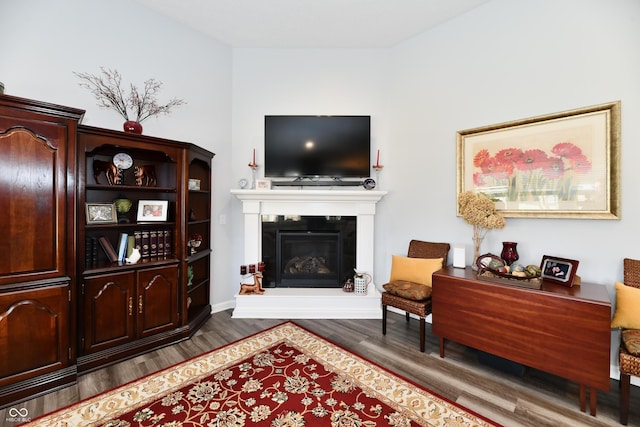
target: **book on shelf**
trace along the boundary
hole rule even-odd
[[[164,231],[162,230],[158,230],[157,233],[157,251],[158,257],[162,257],[166,258],[166,255],[164,251]]]
[[[149,230],[149,248],[150,246],[149,255],[151,257],[157,257],[158,255],[158,230]]]
[[[163,232],[164,248],[164,257],[166,258],[171,256],[172,245],[171,242],[171,230],[164,230]]]
[[[85,267],[89,268],[97,264],[97,260],[98,250],[99,244],[96,237],[91,236],[87,236],[85,239]]]
[[[95,237],[91,237],[92,253],[91,251],[92,260],[92,264],[95,265],[98,263],[99,243],[97,238]]]
[[[126,257],[128,258],[130,257],[132,253],[134,248],[136,248],[136,246],[135,235],[129,235],[127,240],[127,244]]]
[[[134,231],[135,248],[137,248],[142,254],[142,232],[139,230]]]
[[[98,240],[107,257],[110,262],[117,262],[118,260],[118,255],[110,242],[105,236],[101,236]]]
[[[128,234],[126,233],[120,233],[120,235],[118,243],[118,262],[124,262],[126,257],[127,252]]]
[[[148,258],[150,255],[150,250],[149,231],[147,230],[142,230],[141,233],[141,256],[144,258]]]

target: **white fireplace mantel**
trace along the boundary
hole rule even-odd
[[[339,216],[356,216],[356,263],[358,271],[372,273],[374,269],[374,219],[377,203],[388,193],[385,191],[363,190],[288,189],[290,190],[231,190],[232,194],[242,202],[244,221],[244,262],[248,264],[257,263],[261,259],[262,241],[262,215]],[[276,318],[381,318],[380,293],[376,290],[374,277],[366,296],[358,296],[331,289],[266,289],[265,295],[236,295],[236,306],[233,317]],[[325,299],[325,304],[318,304],[318,298]]]

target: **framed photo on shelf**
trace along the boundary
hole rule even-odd
[[[620,101],[472,129],[457,132],[457,194],[467,191],[481,192],[496,201],[496,207],[504,217],[543,217],[597,219],[620,219]]]
[[[85,207],[86,221],[87,224],[114,224],[118,222],[117,217],[117,211],[114,203],[85,203]]]
[[[541,272],[541,278],[545,281],[549,281],[569,287],[573,286],[573,282],[579,262],[580,261],[544,255],[540,266]]]
[[[138,200],[137,221],[142,222],[151,222],[153,221],[158,222],[167,221],[168,215],[168,201],[160,200]]]
[[[196,191],[201,189],[201,181],[198,179],[189,179],[188,182],[188,189]]]
[[[271,189],[271,180],[267,179],[256,179],[256,189],[263,190],[267,190]]]

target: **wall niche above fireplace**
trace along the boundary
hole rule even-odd
[[[268,287],[336,288],[341,286],[346,278],[352,276],[356,263],[356,216],[311,216],[289,215],[262,215],[262,259],[265,263],[263,286]]]

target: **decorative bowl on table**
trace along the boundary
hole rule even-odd
[[[481,275],[486,273],[503,278],[517,280],[529,280],[539,278],[541,274],[540,268],[533,264],[525,266],[515,263],[510,266],[505,263],[499,256],[488,253],[478,257],[476,261],[476,265],[478,268],[478,274]]]

